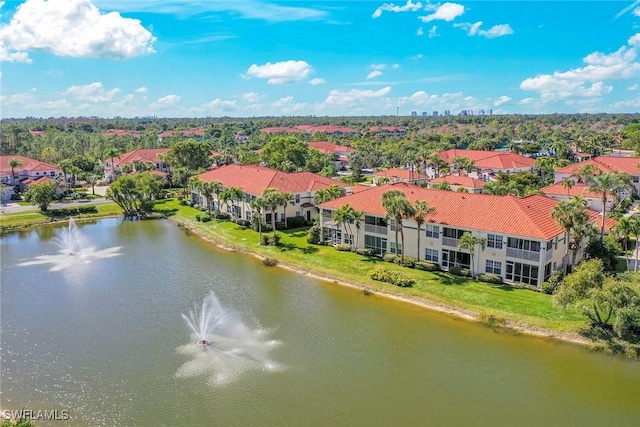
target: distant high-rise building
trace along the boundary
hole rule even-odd
[[[466,116],[468,115],[468,111],[466,110],[460,110],[462,111],[458,114],[462,116]]]
[[[417,111],[412,111],[411,114],[411,116],[417,116]]]
[[[478,115],[480,116],[484,116],[485,115],[485,111],[482,109],[478,111]]]
[[[437,110],[435,110],[432,112],[432,116],[437,117],[439,114]]]
[[[490,109],[488,115],[491,116],[493,111],[491,110],[493,109]]]
[[[444,112],[444,116],[449,116],[451,115],[450,110],[445,110]]]
[[[428,116],[428,113],[425,111],[424,110],[421,114],[423,117]]]

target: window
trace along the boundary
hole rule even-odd
[[[300,204],[300,194],[296,194],[295,197],[295,204]]]
[[[465,231],[463,230],[444,227],[443,229],[443,233],[444,237],[446,237],[456,239],[460,239],[464,233]]]
[[[342,234],[340,229],[337,229],[325,227],[324,229],[323,227],[323,235],[325,239],[329,241],[333,244],[337,244],[341,242],[342,240]]]
[[[395,221],[396,220],[390,219],[389,218],[388,224],[389,222],[390,230],[390,231],[394,231],[396,230]]]
[[[438,225],[428,225],[430,224],[426,225],[426,237],[434,238],[438,240],[440,236],[439,227]]]
[[[553,244],[553,240],[551,240],[547,242],[546,246],[546,250],[549,251],[551,248],[552,250]]]
[[[551,271],[552,271],[551,267],[551,263],[549,263],[545,265],[544,272],[544,280],[547,280],[551,275]]]
[[[538,276],[539,270],[538,266],[536,266],[510,261],[506,261],[506,279],[514,282],[521,283],[529,284],[534,286],[538,286]]]
[[[520,249],[532,252],[540,252],[540,242],[508,237],[507,246],[510,248]]]
[[[503,237],[500,235],[488,234],[487,237],[487,247],[493,248],[496,249],[502,249],[503,245]]]
[[[343,236],[343,243],[346,244],[352,245],[354,242],[353,235],[351,234],[346,234],[346,232]]]
[[[501,275],[501,262],[489,260],[487,260],[485,269],[486,273]]]
[[[368,235],[365,234],[365,248],[373,249],[377,255],[382,255],[387,252],[387,239],[380,237]]]
[[[442,261],[441,263],[443,267],[454,267],[470,268],[470,253],[458,252],[454,250],[442,250]]]
[[[390,253],[394,253],[397,255],[402,255],[403,251],[402,243],[398,243],[398,250],[396,253],[396,249],[395,242],[391,242],[390,245]]]
[[[301,213],[301,211],[296,211],[295,216],[298,217],[302,216]]]
[[[251,221],[252,219],[252,214],[251,210],[246,210],[245,214],[246,218],[247,221]]]
[[[438,250],[426,248],[425,251],[425,260],[430,261],[437,263],[439,262],[439,255]]]

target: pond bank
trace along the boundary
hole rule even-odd
[[[479,322],[491,327],[497,327],[515,333],[520,333],[538,337],[558,340],[587,347],[593,347],[596,343],[581,336],[577,333],[556,331],[503,319],[490,313],[481,313],[474,310],[434,301],[424,297],[402,295],[386,289],[377,289],[360,282],[345,279],[338,270],[330,275],[313,269],[307,265],[285,262],[278,260],[277,266],[285,269],[336,285],[348,287],[362,291],[365,295],[374,295],[392,299],[467,320]],[[214,233],[206,233],[195,226],[192,221],[180,216],[168,217],[180,226],[221,249],[249,254],[263,261],[267,257],[249,249],[229,243],[215,237]]]

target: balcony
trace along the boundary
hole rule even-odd
[[[546,255],[545,260],[548,261],[552,258],[553,253],[553,249],[553,248],[546,251]]]
[[[507,247],[506,252],[507,257],[516,258],[531,261],[540,262],[540,252],[536,252],[519,249],[511,248]]]
[[[457,248],[458,246],[459,239],[451,238],[442,236],[442,244],[443,246],[447,246]]]
[[[365,232],[373,233],[376,234],[387,235],[387,227],[373,225],[371,224],[365,224]]]

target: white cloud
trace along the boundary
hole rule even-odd
[[[383,64],[371,64],[370,67],[371,69],[376,70],[383,70],[387,68],[387,64],[381,63]]]
[[[640,17],[640,7],[636,7],[632,12],[633,15],[637,17]]]
[[[532,97],[527,97],[529,98],[525,98],[518,102],[519,105],[529,105],[534,103],[535,101],[536,100]]]
[[[68,88],[64,93],[65,94],[74,96],[76,99],[95,103],[111,101],[114,96],[121,91],[118,87],[106,92],[101,82],[95,82],[87,85],[75,85]]]
[[[613,87],[604,85],[604,80],[623,79],[635,78],[640,71],[640,63],[636,61],[637,54],[636,43],[640,43],[640,33],[629,38],[628,42],[631,47],[623,46],[611,54],[604,54],[600,52],[593,52],[582,59],[586,66],[562,72],[557,71],[552,74],[541,74],[534,77],[528,78],[521,82],[519,89],[541,93],[541,100],[546,101],[568,98],[573,96],[584,97],[598,97],[611,91]]]
[[[418,60],[423,58],[424,56],[424,55],[420,53],[418,54],[417,54],[410,59]]]
[[[430,38],[434,38],[434,37],[438,36],[437,31],[438,27],[435,25],[433,25],[429,31],[428,36]]]
[[[639,47],[640,47],[640,33],[636,33],[636,34],[632,36],[628,39],[628,43],[630,46]]]
[[[114,59],[124,59],[155,52],[152,46],[156,39],[137,19],[124,18],[117,12],[103,13],[88,0],[47,1],[43,0],[26,0],[17,9],[10,22],[0,26],[0,59],[25,62],[29,51],[34,50],[50,52],[58,56],[85,57],[96,57]]]
[[[227,112],[233,111],[237,108],[237,104],[235,100],[224,100],[217,98],[210,102],[202,105],[205,110],[209,110]]]
[[[136,93],[145,93],[149,90],[147,88],[143,86],[144,87],[140,87],[136,89],[135,90]]]
[[[627,87],[627,90],[634,91],[639,89],[640,85],[636,83],[637,84],[633,84]]]
[[[314,78],[309,81],[309,83],[312,85],[318,85],[325,84],[326,82],[324,79],[320,78]]]
[[[381,16],[383,12],[395,12],[395,13],[411,11],[412,12],[418,11],[422,8],[422,4],[419,2],[414,3],[410,0],[403,6],[398,6],[394,4],[390,3],[386,3],[376,9],[371,17],[375,19]]]
[[[334,106],[358,106],[363,103],[367,103],[371,102],[371,99],[380,98],[388,95],[391,90],[391,86],[387,86],[378,90],[364,90],[352,89],[347,91],[331,90],[328,96],[324,102],[325,105]]]
[[[417,36],[421,36],[425,34],[424,33],[423,27],[419,27],[416,33]]]
[[[281,84],[297,82],[306,78],[313,72],[313,68],[305,61],[288,60],[274,63],[267,62],[266,64],[260,66],[255,64],[251,65],[247,71],[245,77],[267,78],[269,84]]]
[[[6,48],[2,45],[2,41],[0,39],[0,62],[10,62],[27,63],[31,63],[32,61],[28,56],[28,52],[8,52]]]
[[[499,106],[504,104],[507,103],[513,99],[507,96],[501,96],[494,102],[494,106]]]
[[[34,103],[37,99],[36,94],[37,90],[35,88],[31,88],[28,92],[20,93],[7,96],[3,95],[0,99],[2,106],[19,105],[26,105]]]
[[[287,96],[280,99],[271,103],[271,107],[278,109],[280,114],[290,114],[301,111],[305,108],[307,104],[303,103],[293,103],[294,96]]]
[[[150,104],[150,109],[158,110],[170,108],[174,106],[179,103],[181,97],[175,94],[171,94],[164,97],[160,98],[154,103]]]
[[[401,106],[408,106],[412,108],[428,110],[437,110],[441,112],[445,110],[450,110],[453,114],[462,109],[471,109],[475,111],[482,109],[488,109],[488,105],[482,103],[476,98],[472,96],[465,96],[462,92],[437,94],[430,94],[424,91],[418,91],[409,96],[401,97],[397,100],[397,104]]]
[[[425,23],[430,22],[434,20],[443,20],[448,22],[452,21],[459,16],[463,14],[465,10],[465,6],[455,3],[448,2],[438,6],[435,5],[427,7],[434,11],[435,12],[426,16],[421,16],[420,20]]]
[[[394,69],[398,69],[400,68],[400,64],[396,63],[394,64],[392,64],[391,68]]]
[[[469,36],[482,36],[488,38],[494,38],[513,34],[514,32],[509,24],[505,24],[495,25],[488,30],[482,30],[481,27],[483,23],[482,21],[478,21],[475,23],[466,23],[452,24],[457,28],[461,28],[466,31]]]
[[[372,79],[380,76],[384,73],[378,70],[376,70],[371,72],[367,75],[366,79]]]
[[[250,103],[254,103],[258,101],[259,99],[263,98],[263,96],[256,92],[247,92],[249,93],[244,93],[242,94],[242,98],[246,101]]]

